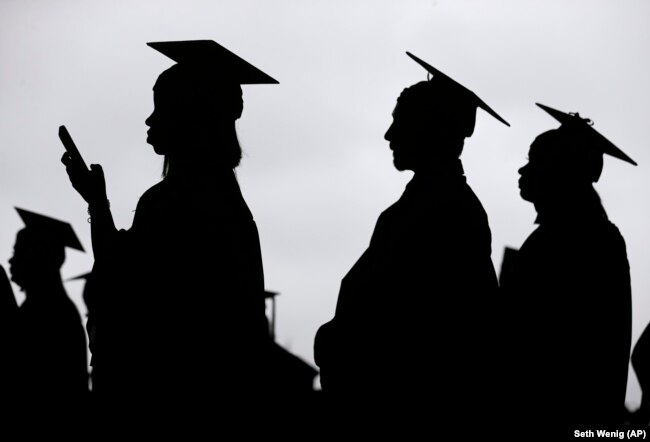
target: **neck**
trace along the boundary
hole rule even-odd
[[[461,160],[458,157],[453,159],[449,159],[432,161],[418,166],[419,167],[413,169],[415,176],[419,178],[426,177],[455,176],[460,176],[464,175],[464,171]]]
[[[545,198],[541,198],[533,203],[538,214],[537,222],[550,221],[566,221],[580,219],[599,217],[607,217],[597,192],[590,185],[588,188],[563,190]]]
[[[232,175],[233,171],[217,164],[213,161],[206,160],[205,158],[195,158],[169,157],[168,164],[167,177],[175,180],[184,178],[199,179],[205,177],[215,177]]]
[[[33,282],[29,287],[25,288],[25,294],[27,299],[48,299],[54,297],[58,294],[66,294],[59,270],[51,270],[53,271],[43,272],[38,278],[38,280]]]

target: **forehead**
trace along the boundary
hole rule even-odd
[[[392,114],[394,118],[404,119],[406,118],[411,119],[426,116],[430,116],[436,114],[436,105],[434,100],[424,100],[421,98],[415,98],[403,99],[401,96],[397,101],[393,110]]]
[[[537,159],[545,157],[548,153],[546,147],[543,143],[539,142],[537,138],[530,144],[528,153],[529,157]]]
[[[17,233],[16,240],[14,246],[14,251],[25,252],[29,253],[34,250],[57,250],[66,248],[62,240],[46,230],[40,228],[30,227],[25,227]]]
[[[564,140],[554,131],[548,131],[537,136],[531,144],[529,151],[529,156],[538,159],[561,157],[564,151],[564,154],[568,153],[564,147]]]
[[[533,142],[530,147],[528,158],[537,162],[544,162],[557,168],[562,167],[580,167],[584,164],[594,162],[603,156],[588,148],[586,148],[574,138],[556,129],[540,134]]]
[[[16,238],[14,245],[14,251],[21,251],[33,248],[38,241],[35,234],[27,228],[23,228],[17,233]]]

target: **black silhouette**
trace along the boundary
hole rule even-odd
[[[631,295],[629,269],[624,239],[614,224],[610,222],[593,185],[601,175],[604,153],[634,164],[632,160],[593,129],[589,120],[538,105],[561,123],[560,128],[540,134],[530,146],[528,163],[520,169],[519,187],[522,198],[533,203],[538,214],[536,222],[539,226],[521,246],[508,278],[501,281],[509,304],[510,334],[508,345],[512,355],[514,397],[520,398],[516,408],[521,425],[547,429],[557,440],[562,434],[573,438],[573,430],[581,428],[603,428],[622,424],[631,338]]]
[[[0,391],[3,391],[6,397],[16,396],[13,390],[15,374],[11,361],[15,353],[14,325],[17,317],[18,306],[10,283],[4,268],[0,264],[0,356],[2,363],[0,363]]]
[[[277,343],[273,342],[270,351],[270,356],[268,365],[271,369],[269,375],[272,385],[272,390],[280,400],[284,400],[297,397],[302,398],[304,402],[310,406],[314,407],[314,381],[318,371],[312,366]]]
[[[25,299],[18,309],[12,326],[13,354],[2,364],[10,364],[14,373],[12,388],[22,404],[28,403],[34,412],[39,409],[48,410],[53,404],[57,407],[65,401],[67,412],[73,415],[83,409],[88,392],[87,351],[85,334],[79,313],[65,291],[59,270],[65,259],[65,246],[84,251],[71,226],[67,223],[21,209],[16,209],[27,226],[17,233],[13,256],[9,261],[11,278],[25,293]]]
[[[86,306],[86,330],[88,337],[88,346],[91,353],[90,365],[91,369],[90,374],[90,379],[91,391],[97,374],[94,368],[95,365],[93,353],[95,345],[96,331],[96,324],[95,319],[96,315],[95,310],[95,297],[96,285],[93,281],[92,271],[70,278],[66,281],[84,280],[84,286],[82,294],[83,301]]]
[[[63,124],[59,128],[59,137],[65,149],[72,162],[77,163],[78,167],[82,168],[87,171],[89,170],[85,162],[72,138],[67,129]]]
[[[18,306],[10,283],[4,268],[0,264],[0,323],[4,324],[8,320],[9,320],[15,316]]]
[[[368,248],[342,281],[334,319],[320,327],[315,340],[315,359],[320,368],[323,391],[340,419],[357,420],[362,410],[372,416],[374,428],[412,418],[415,424],[438,422],[457,423],[470,403],[473,411],[469,418],[477,427],[485,412],[483,406],[491,381],[484,364],[489,352],[489,308],[497,289],[497,280],[491,258],[491,235],[486,214],[480,202],[467,184],[460,158],[465,138],[473,134],[477,107],[481,107],[501,121],[505,122],[473,93],[422,61],[408,53],[434,77],[405,89],[397,100],[392,123],[385,135],[393,154],[395,167],[400,171],[411,170],[415,173],[400,199],[379,216]]]
[[[154,87],[154,111],[145,122],[149,127],[147,140],[157,154],[165,156],[164,179],[144,193],[139,201],[132,227],[127,231],[115,229],[107,198],[102,168],[92,164],[90,173],[74,165],[67,154],[63,158],[73,186],[89,204],[95,264],[93,270],[93,312],[96,332],[93,353],[94,368],[102,377],[94,379],[96,400],[106,408],[104,412],[117,413],[115,403],[133,413],[132,419],[141,423],[144,417],[160,422],[161,416],[169,416],[171,422],[202,410],[211,414],[215,411],[249,413],[266,405],[255,400],[265,388],[264,363],[270,343],[265,312],[262,261],[256,224],[243,198],[233,170],[240,162],[241,152],[234,124],[243,111],[241,84],[277,82],[212,40],[148,43],[151,47],[179,62],[160,75]]]
[[[640,407],[631,414],[631,419],[634,424],[645,426],[650,425],[650,326],[647,326],[636,343],[632,352],[631,358],[631,362],[640,386],[642,394]]]

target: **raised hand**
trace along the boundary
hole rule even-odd
[[[73,161],[67,152],[62,155],[61,161],[66,167],[66,171],[73,187],[83,198],[89,204],[100,204],[105,203],[107,199],[105,178],[101,165],[97,164],[91,164],[90,171],[87,170],[79,164]]]

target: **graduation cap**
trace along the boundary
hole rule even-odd
[[[593,128],[593,123],[591,120],[582,118],[578,113],[566,113],[538,103],[535,104],[561,123],[561,128],[571,130],[583,139],[587,143],[588,147],[601,154],[607,154],[636,166],[638,164],[602,135]]]
[[[68,278],[66,281],[86,280],[87,281],[92,275],[92,270],[91,272],[87,272],[73,277]]]
[[[468,137],[473,132],[476,108],[480,108],[486,111],[492,116],[507,126],[511,126],[508,122],[500,116],[473,92],[463,86],[451,78],[440,71],[409,52],[406,52],[407,55],[429,72],[432,76],[431,82],[437,85],[441,90],[445,90],[450,99],[460,103],[469,111],[473,111],[473,119],[470,123],[471,127]],[[448,103],[444,103],[443,106],[448,105]]]
[[[146,44],[181,65],[189,66],[198,69],[218,73],[221,79],[228,79],[237,84],[279,84],[279,82],[219,44],[211,40],[189,40],[185,41],[151,42]]]
[[[66,282],[73,281],[78,281],[82,280],[86,282],[82,294],[82,298],[88,310],[87,316],[91,314],[91,310],[93,310],[95,298],[94,293],[93,287],[94,285],[92,275],[93,277],[93,272],[91,271],[66,279]]]
[[[48,239],[52,244],[56,244],[62,247],[69,247],[83,252],[85,251],[70,224],[44,215],[39,214],[16,207],[17,212],[25,224],[25,229],[29,231],[38,231]]]

